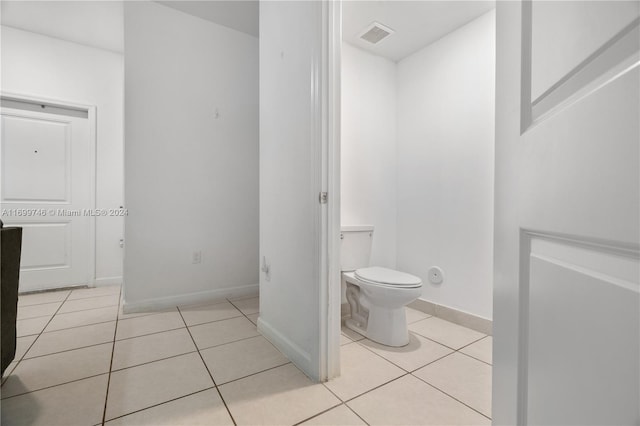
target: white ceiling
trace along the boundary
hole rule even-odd
[[[8,26],[77,43],[118,52],[124,52],[124,19],[123,2],[119,0],[77,1],[62,1],[0,0],[1,24]],[[186,1],[157,1],[163,5],[254,36],[258,36],[258,1],[243,0],[227,1],[208,0]]]
[[[343,40],[377,55],[382,56],[397,62],[427,45],[494,8],[496,1],[453,1],[343,1]],[[378,22],[392,29],[396,32],[374,45],[358,38],[361,32],[374,21]]]
[[[343,40],[378,55],[397,61],[409,55],[495,7],[495,1],[401,1],[344,1],[343,6]],[[123,52],[124,40],[123,7],[122,1],[45,1],[1,0],[1,24],[117,52]],[[215,0],[175,0],[157,2],[189,14],[256,36],[258,35],[258,1],[250,0],[219,1]],[[362,30],[375,20],[393,29],[395,33],[376,45],[371,45],[357,38]]]
[[[258,37],[259,2],[250,0],[233,0],[229,1],[211,0],[200,0],[198,1],[186,0],[162,1],[156,0],[158,3],[224,26]]]
[[[13,1],[1,0],[1,24],[69,41],[118,52],[123,52],[124,38],[123,6],[121,1]]]

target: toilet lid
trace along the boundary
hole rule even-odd
[[[422,284],[421,279],[415,276],[394,270],[380,267],[369,267],[367,268],[362,268],[355,271],[356,278],[366,282],[391,286],[404,287],[417,287]]]

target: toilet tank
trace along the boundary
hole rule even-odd
[[[374,227],[365,225],[366,226],[345,226],[341,227],[341,271],[353,271],[360,268],[368,267],[370,260]]]

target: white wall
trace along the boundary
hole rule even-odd
[[[495,11],[491,11],[398,63],[398,219],[397,268],[423,278],[423,299],[490,319],[492,315],[492,261],[494,144]],[[434,264],[444,269],[445,279],[441,285],[429,284],[427,271]]]
[[[343,42],[342,49],[341,160],[341,225],[371,225],[375,226],[370,264],[392,268],[396,268],[396,216],[397,166],[396,143],[397,136],[396,121],[396,64],[389,60],[369,53]]]
[[[99,209],[119,208],[123,203],[123,55],[116,53],[8,27],[2,26],[2,42],[1,49],[2,76],[1,87],[3,91],[97,106],[97,168],[96,204]],[[123,235],[123,220],[119,217],[97,217],[96,222],[96,272],[97,284],[121,282],[122,272],[122,250],[118,244]]]
[[[256,289],[258,278],[258,39],[152,2],[125,2],[125,150],[126,200],[129,213],[125,227],[124,297],[126,309],[133,310],[172,304],[193,302]],[[201,264],[192,264],[193,251],[202,251]]]
[[[110,0],[77,1],[72,0],[38,1],[4,0],[0,3],[1,20],[2,24],[8,26],[51,37],[111,51],[118,53],[124,53],[123,40],[124,36],[123,25],[123,2]]]

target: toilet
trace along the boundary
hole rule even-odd
[[[403,272],[381,267],[369,265],[374,230],[373,226],[343,226],[341,230],[341,262],[342,280],[346,287],[346,297],[351,309],[351,317],[346,320],[346,326],[371,340],[384,345],[397,347],[409,344],[409,338],[405,306],[420,297],[422,290],[422,282],[420,278]]]

